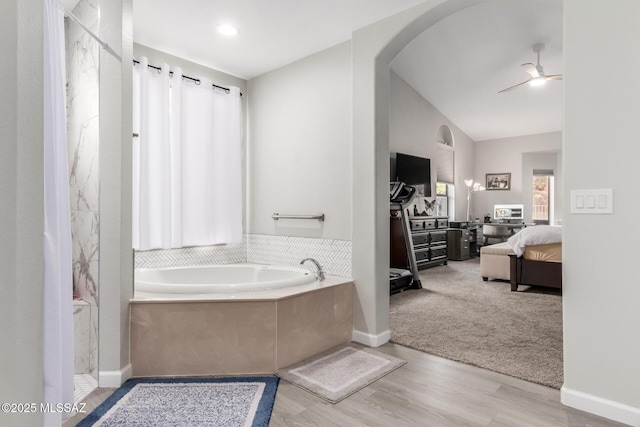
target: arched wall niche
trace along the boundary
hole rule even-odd
[[[439,127],[437,138],[437,142],[448,146],[452,148],[454,147],[454,136],[449,126],[444,124]]]

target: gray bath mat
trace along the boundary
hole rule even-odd
[[[332,403],[336,403],[370,384],[406,363],[402,360],[385,354],[370,348],[354,343],[350,343],[345,345],[329,350],[314,357],[277,371],[277,375],[281,378],[314,394]]]

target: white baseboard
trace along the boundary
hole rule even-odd
[[[104,388],[117,388],[121,386],[125,381],[132,377],[132,368],[131,364],[128,364],[119,371],[99,371],[98,376],[98,381],[99,387]]]
[[[640,426],[640,408],[637,408],[599,397],[575,390],[569,388],[563,385],[561,389],[561,400],[562,404],[613,420],[633,426]]]
[[[390,340],[390,330],[387,330],[377,335],[374,335],[359,331],[355,330],[352,333],[352,340],[358,343],[371,347],[378,347],[384,344]]]

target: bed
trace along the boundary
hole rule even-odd
[[[519,285],[540,286],[562,289],[562,231],[560,227],[546,226],[527,227],[508,239],[514,253],[509,255],[510,261],[510,279],[511,291],[517,291]]]

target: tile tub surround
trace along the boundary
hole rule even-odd
[[[332,285],[291,296],[276,298],[212,301],[194,299],[174,301],[162,300],[132,300],[130,305],[131,345],[131,361],[134,377],[183,375],[273,374],[277,369],[305,359],[320,352],[350,341],[353,328],[353,282],[342,280]]]
[[[343,277],[351,277],[352,245],[351,241],[342,240],[284,236],[278,236],[254,234],[246,234],[247,246],[247,262],[272,265],[298,265],[302,259],[310,257],[315,259],[320,263],[327,274]],[[315,271],[315,266],[305,264],[305,268]]]
[[[242,263],[246,262],[260,264],[298,266],[302,259],[311,257],[319,261],[327,274],[343,277],[351,277],[352,241],[343,240],[252,234],[244,234],[243,243],[201,247],[179,248],[175,249],[140,251],[135,251],[135,268],[155,268],[185,266],[231,264]],[[316,268],[310,264],[303,266],[311,271]]]
[[[135,268],[159,268],[204,265],[215,265],[234,264],[246,262],[246,236],[243,243],[200,247],[194,247],[140,251],[135,251]]]

